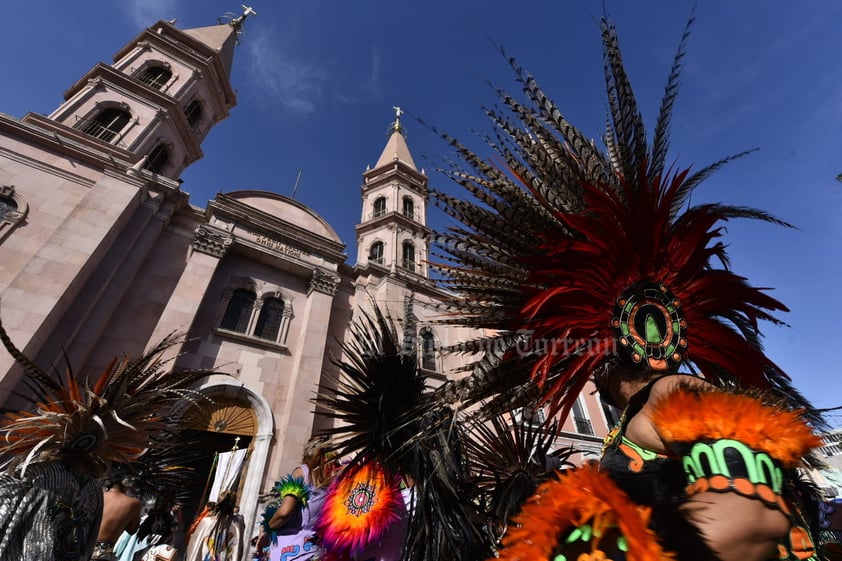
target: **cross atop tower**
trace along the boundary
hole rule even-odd
[[[398,106],[393,106],[395,113],[395,120],[392,126],[392,132],[398,132],[403,133],[403,128],[400,123],[400,116],[405,112]]]

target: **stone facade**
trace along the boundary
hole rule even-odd
[[[256,521],[258,494],[300,461],[303,444],[326,421],[314,415],[311,399],[328,374],[356,310],[368,308],[372,299],[400,318],[409,305],[418,322],[422,365],[437,379],[459,364],[460,357],[443,356],[434,349],[477,335],[469,330],[436,326],[434,304],[444,296],[429,278],[425,263],[428,253],[427,176],[416,168],[397,122],[375,167],[364,173],[356,264],[347,264],[346,245],[322,218],[293,199],[261,190],[221,193],[203,209],[191,206],[176,177],[201,154],[200,145],[214,123],[226,117],[236,101],[228,77],[233,54],[235,30],[226,25],[183,31],[162,20],[146,30],[116,54],[114,65],[98,64],[68,91],[66,102],[48,117],[29,114],[20,120],[0,114],[0,241],[0,315],[14,343],[43,368],[63,363],[63,352],[80,372],[97,373],[116,355],[137,355],[173,331],[187,333],[187,342],[169,352],[175,366],[212,368],[228,375],[209,376],[197,389],[226,403],[218,416],[194,428],[240,438],[251,450],[240,481],[241,507],[249,527]],[[559,446],[574,443],[597,454],[610,421],[588,387],[581,406],[567,422]],[[21,369],[4,353],[0,354],[0,402],[14,407],[13,391],[20,390]],[[384,249],[372,260],[371,246],[381,241]]]

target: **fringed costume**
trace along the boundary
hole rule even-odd
[[[240,561],[243,555],[244,539],[243,535],[244,529],[239,519],[234,513],[234,508],[236,504],[236,493],[226,492],[226,494],[209,510],[208,514],[199,521],[192,534],[183,557],[184,561]]]
[[[361,309],[352,326],[353,339],[345,344],[343,360],[336,361],[341,374],[333,389],[325,389],[316,399],[325,414],[339,421],[329,432],[333,451],[349,460],[330,486],[316,529],[325,557],[332,560],[421,561],[432,559],[472,561],[492,556],[511,517],[542,482],[551,478],[554,469],[566,464],[570,449],[551,451],[558,428],[557,422],[513,423],[511,412],[475,423],[442,403],[416,363],[416,334],[418,329],[409,298],[402,318],[387,317],[375,302],[370,313]],[[402,338],[397,332],[395,321],[403,321]]]
[[[740,155],[726,157],[697,171],[666,166],[670,123],[690,22],[684,33],[670,73],[650,144],[623,64],[613,23],[603,18],[601,25],[609,112],[602,149],[573,126],[526,72],[509,59],[528,101],[498,91],[502,108],[485,109],[497,129],[487,141],[498,157],[490,163],[449,135],[442,135],[456,150],[462,162],[444,171],[470,194],[471,201],[434,191],[435,204],[461,224],[436,236],[438,263],[434,265],[455,297],[445,305],[443,323],[493,331],[493,335],[451,347],[452,352],[478,353],[471,375],[435,390],[432,396],[465,420],[486,421],[509,409],[547,404],[551,413],[564,420],[587,382],[594,379],[604,400],[627,406],[622,423],[608,439],[600,470],[583,467],[542,485],[509,526],[499,558],[511,560],[712,560],[731,552],[713,551],[721,536],[692,509],[710,516],[728,516],[698,504],[728,499],[785,526],[799,523],[796,468],[820,441],[812,432],[825,427],[823,420],[761,348],[759,322],[781,323],[775,315],[787,307],[730,270],[721,222],[747,217],[783,226],[788,224],[760,210],[714,203],[689,204],[691,193],[716,170]],[[806,559],[812,545],[801,531],[788,533],[798,552],[783,547],[781,556]],[[774,541],[753,533],[761,544],[756,551],[774,547]]]
[[[314,489],[310,483],[310,469],[305,463],[297,467],[304,473],[302,477],[287,476],[278,481],[270,493],[274,498],[263,512],[262,528],[268,539],[268,560],[273,561],[307,559],[314,558],[317,553],[317,544],[314,527],[317,515],[322,507],[325,493],[323,489]],[[290,518],[282,527],[273,529],[268,524],[283,499],[288,496],[295,497],[297,505],[296,509]]]

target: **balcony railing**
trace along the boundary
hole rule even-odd
[[[112,142],[120,133],[122,129],[118,130],[113,130],[100,122],[93,119],[81,119],[77,117],[77,121],[74,128],[85,134],[115,145],[125,148],[125,144],[121,141],[116,142]]]

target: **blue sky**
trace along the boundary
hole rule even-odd
[[[326,218],[346,243],[350,262],[357,257],[353,229],[360,218],[360,175],[381,154],[394,104],[465,141],[489,127],[479,105],[495,103],[486,81],[516,91],[509,69],[488,38],[500,44],[533,74],[574,124],[598,139],[606,111],[597,20],[605,7],[617,24],[627,69],[648,126],[652,127],[673,56],[693,1],[560,0],[384,2],[253,0],[258,16],[248,20],[231,77],[239,99],[228,120],[215,127],[202,147],[206,156],[182,174],[193,204],[203,206],[216,192],[259,188],[290,196],[299,170],[303,170],[296,198]],[[767,353],[795,378],[796,383],[818,407],[842,406],[836,336],[842,322],[840,244],[842,237],[842,185],[833,178],[842,171],[842,34],[842,4],[827,1],[709,0],[698,5],[673,120],[671,159],[681,166],[701,167],[722,157],[756,147],[758,151],[727,166],[697,190],[693,202],[718,201],[761,207],[798,226],[794,231],[754,222],[729,223],[728,235],[734,267],[758,286],[775,288],[773,294],[792,309],[784,317],[790,327],[765,327]],[[239,12],[239,3],[215,0],[31,1],[9,10],[1,39],[6,79],[0,91],[0,111],[20,118],[28,111],[48,114],[62,102],[62,93],[97,61],[109,62],[118,49],[156,20],[177,18],[181,28],[211,25],[225,12]],[[408,143],[418,165],[432,171],[447,147],[424,126],[407,119]],[[433,186],[450,188],[443,177],[429,170]],[[440,213],[431,213],[434,227],[447,223]],[[842,414],[830,418],[842,426]]]

